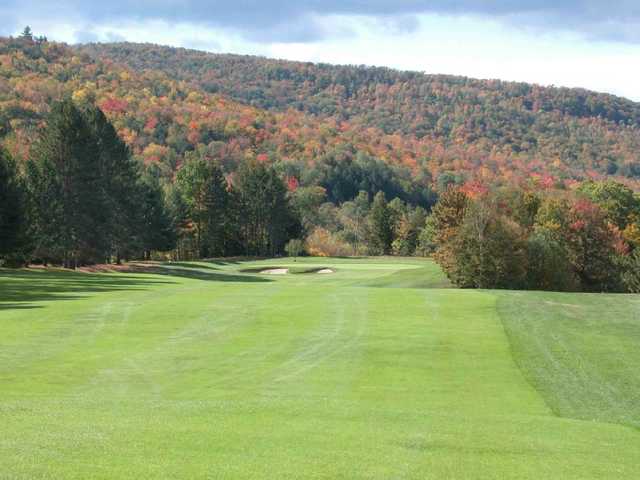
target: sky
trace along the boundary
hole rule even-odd
[[[331,63],[386,66],[399,69],[529,82],[538,84],[586,88],[640,100],[640,0],[264,0],[113,0],[96,2],[89,0],[0,0],[0,35],[15,35],[29,24],[36,35],[46,35],[49,39],[71,43],[124,41],[147,42],[224,53],[253,54],[285,59]]]

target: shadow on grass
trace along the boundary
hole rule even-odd
[[[169,262],[160,266],[167,268],[179,267],[191,269],[202,269],[219,270],[218,268],[207,264],[211,262],[203,261],[197,261],[192,262]]]
[[[254,276],[212,272],[200,270],[202,268],[209,268],[214,269],[216,268],[184,263],[177,267],[177,263],[166,264],[151,267],[140,273],[151,273],[159,275],[164,275],[183,278],[187,278],[207,281],[226,282],[261,283],[271,282],[272,280]]]
[[[41,308],[36,302],[63,300],[72,300],[82,298],[87,294],[120,291],[146,290],[158,286],[178,283],[170,279],[185,278],[215,282],[246,282],[255,283],[272,281],[267,279],[245,275],[224,274],[198,270],[199,265],[191,265],[187,268],[173,265],[150,265],[144,268],[134,267],[112,274],[78,272],[59,270],[18,270],[0,269],[0,311],[20,309]],[[165,279],[154,275],[163,275]]]
[[[32,305],[33,302],[76,299],[81,297],[81,294],[145,289],[154,285],[171,283],[163,280],[131,276],[123,274],[110,275],[50,270],[14,270],[0,269],[0,310],[23,308],[37,308],[37,305]]]

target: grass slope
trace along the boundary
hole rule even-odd
[[[527,292],[501,295],[497,308],[505,322],[505,326],[514,348],[515,359],[555,413],[566,417],[603,422],[615,422],[640,429],[640,295],[571,295],[555,293]]]
[[[633,427],[638,405],[624,395],[638,391],[637,296],[609,297],[455,290],[423,287],[447,285],[430,263],[419,260],[367,259],[306,259],[298,261],[185,263],[156,269],[157,274],[90,274],[59,272],[0,272],[0,478],[328,478],[541,479],[634,478],[640,458],[640,433]],[[563,338],[564,353],[590,359],[581,377],[589,382],[565,385],[575,362],[546,361],[557,338]],[[268,276],[241,272],[275,265],[302,270],[318,266],[334,268],[335,273]],[[606,351],[628,362],[618,367],[597,348],[600,334],[607,338]],[[587,320],[575,325],[574,309],[560,304],[583,305]],[[563,402],[574,394],[589,399],[568,407]],[[537,309],[541,302],[557,302]]]

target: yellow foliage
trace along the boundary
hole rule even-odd
[[[637,223],[629,224],[623,232],[623,237],[627,242],[635,247],[640,247],[640,225]]]
[[[76,103],[82,103],[86,102],[88,96],[88,92],[86,89],[82,88],[81,89],[74,91],[72,95],[72,100]]]
[[[203,99],[202,95],[198,92],[192,91],[187,95],[187,101],[190,102],[197,103],[201,103]]]
[[[312,256],[326,257],[341,256],[351,256],[355,254],[354,248],[350,245],[339,238],[334,234],[325,229],[318,227],[307,237],[305,244],[305,250]]]

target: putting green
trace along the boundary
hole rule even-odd
[[[97,274],[0,270],[0,479],[132,478],[505,479],[574,479],[637,478],[640,461],[640,297],[452,290],[433,262],[409,259],[281,259],[272,261],[176,263],[155,268],[155,273]],[[318,267],[333,269],[333,274],[260,275],[251,272],[275,266],[297,272]]]

